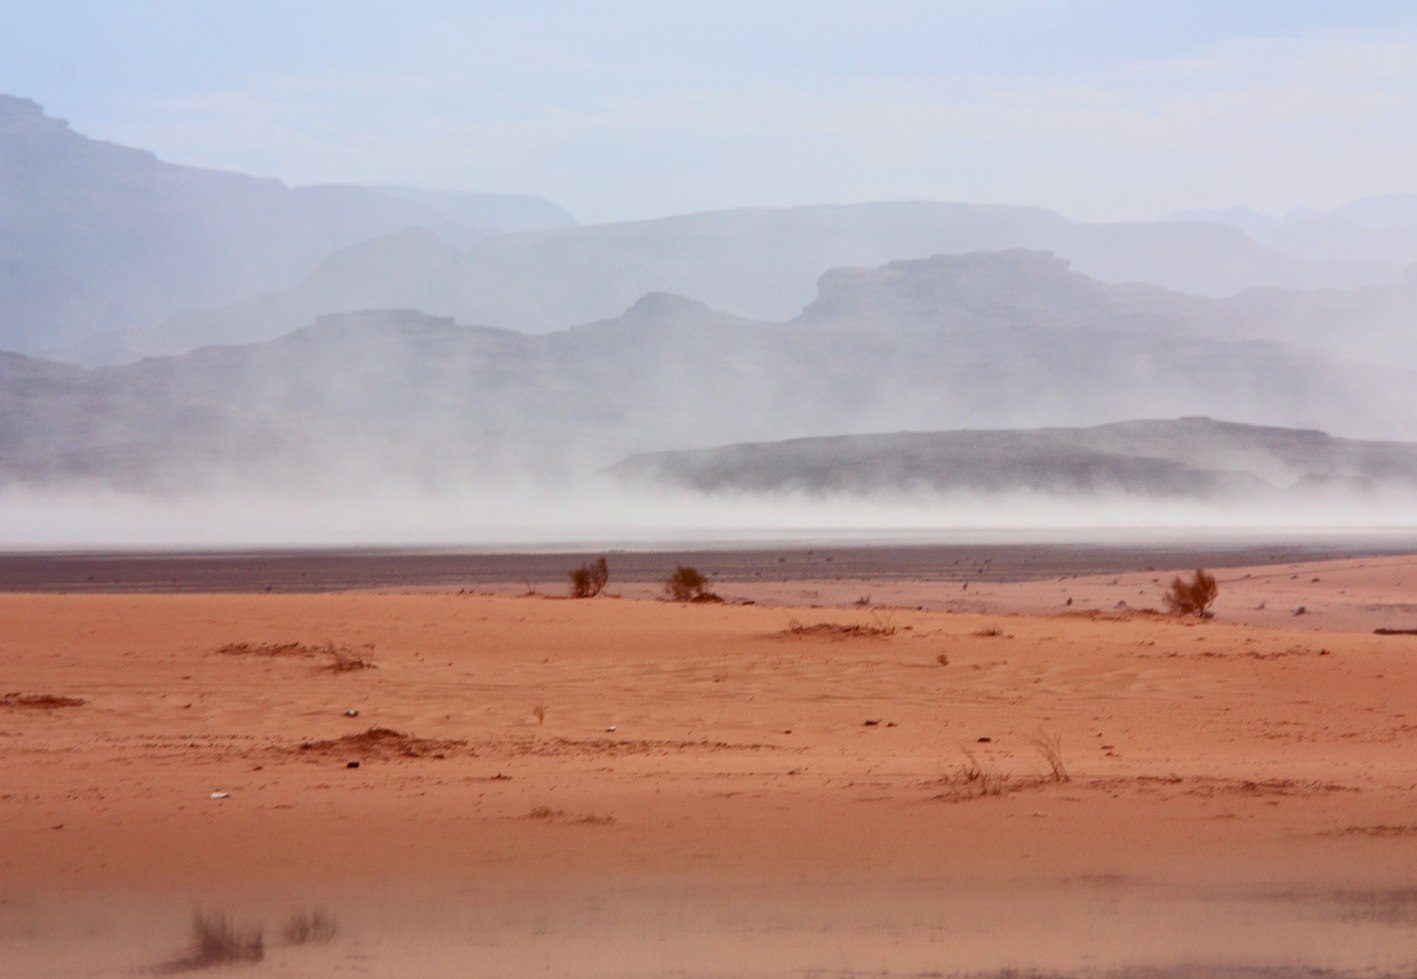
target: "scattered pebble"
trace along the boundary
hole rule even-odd
[[[213,800],[219,800],[229,798],[229,793],[222,791],[215,791],[210,794],[209,798]]]

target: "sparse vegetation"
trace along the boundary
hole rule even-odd
[[[193,944],[190,952],[184,957],[159,967],[155,971],[160,974],[181,973],[236,963],[258,963],[264,960],[265,948],[263,929],[259,926],[247,931],[237,929],[225,915],[210,915],[199,912],[192,917]]]
[[[665,581],[664,590],[672,600],[680,602],[709,602],[722,601],[721,598],[708,590],[710,582],[708,578],[693,567],[679,565]]]
[[[836,640],[855,638],[886,638],[896,634],[896,628],[886,620],[874,619],[872,624],[846,624],[823,622],[807,625],[795,619],[790,619],[788,627],[778,635],[796,638],[826,638]]]
[[[326,944],[332,940],[337,932],[337,926],[333,919],[323,910],[318,908],[309,911],[296,913],[286,922],[282,930],[282,937],[287,945]]]
[[[217,655],[271,658],[310,658],[327,657],[329,661],[324,667],[334,672],[347,672],[373,668],[372,645],[365,645],[358,651],[336,645],[328,639],[323,645],[311,645],[297,642],[275,643],[230,643],[216,650]]]
[[[1210,617],[1209,609],[1218,596],[1219,588],[1215,577],[1198,568],[1190,582],[1179,576],[1175,577],[1163,597],[1167,610],[1177,615],[1193,615],[1199,617]]]
[[[971,798],[997,796],[1003,796],[1010,786],[1011,776],[1007,773],[1002,773],[980,762],[972,751],[962,746],[961,750],[965,760],[943,781],[953,790],[949,797],[958,798]]]
[[[1050,768],[1049,776],[1050,780],[1056,782],[1067,782],[1072,779],[1064,764],[1061,751],[1060,736],[1040,731],[1035,737],[1030,740],[1030,744],[1038,751]]]
[[[302,658],[312,658],[321,654],[326,647],[310,645],[297,642],[275,643],[243,643],[229,643],[216,650],[217,655],[248,656],[279,658],[291,657]]]
[[[576,598],[589,598],[598,595],[609,581],[608,563],[603,556],[592,562],[584,564],[570,573],[571,585],[571,597]]]
[[[46,710],[59,708],[81,706],[87,702],[83,699],[75,697],[46,694],[23,694],[16,692],[11,692],[0,697],[0,706]]]
[[[373,658],[366,653],[357,653],[349,649],[335,646],[331,643],[327,643],[320,650],[331,658],[328,668],[337,673],[348,672],[374,668]]]
[[[984,638],[1003,637],[1003,630],[996,626],[988,626],[973,633],[975,637]]]
[[[576,825],[594,826],[609,825],[615,821],[613,816],[599,816],[592,814],[576,816],[559,809],[554,809],[548,806],[535,806],[521,818],[528,820],[555,822],[560,822]]]

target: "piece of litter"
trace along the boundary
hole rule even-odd
[[[349,709],[345,711],[345,716],[353,718],[358,716],[359,712],[357,709]]]
[[[348,761],[346,767],[350,769],[355,769],[360,767],[360,762],[356,760]]]
[[[605,728],[606,732],[616,732],[616,726],[612,725]]]
[[[225,799],[229,797],[229,793],[226,792],[217,791],[210,793],[209,799],[216,800]]]

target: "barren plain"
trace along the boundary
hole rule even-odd
[[[0,974],[20,976],[128,975],[209,967],[218,975],[919,976],[1410,976],[1417,972],[1417,636],[1371,631],[1417,627],[1417,556],[1226,567],[1215,620],[1182,620],[1153,613],[1167,568],[1019,581],[851,577],[799,580],[719,579],[723,605],[657,602],[650,582],[616,583],[590,601],[492,585],[311,592],[0,594]],[[264,934],[260,963],[211,964],[191,948],[194,912]],[[317,911],[334,933],[299,936],[286,926]]]

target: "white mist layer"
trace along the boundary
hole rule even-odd
[[[717,496],[629,493],[599,487],[573,496],[532,491],[478,492],[470,495],[341,497],[144,496],[113,493],[78,494],[10,492],[0,496],[0,549],[360,547],[417,547],[509,549],[608,546],[631,548],[713,546],[792,542],[887,543],[1146,539],[1215,539],[1281,531],[1302,537],[1354,531],[1417,542],[1417,501],[1410,496],[1308,499],[1277,505],[1273,502],[1162,501],[1121,496],[1048,496],[1032,494],[897,498],[881,501],[801,495]]]

